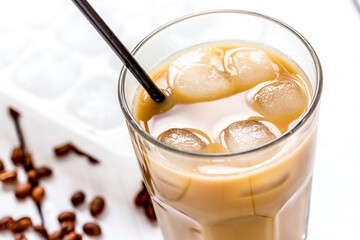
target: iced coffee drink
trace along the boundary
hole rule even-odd
[[[308,68],[303,66],[286,53],[264,43],[251,41],[219,41],[199,44],[175,52],[151,67],[151,78],[167,97],[163,103],[155,103],[141,87],[132,87],[131,104],[127,103],[131,116],[128,120],[129,130],[139,164],[147,187],[150,193],[164,240],[300,240],[306,238],[317,123],[317,113],[314,109],[314,97],[319,94]]]

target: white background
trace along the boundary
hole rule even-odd
[[[63,210],[73,209],[69,202],[70,195],[77,189],[84,189],[89,200],[97,194],[105,195],[108,204],[105,213],[97,220],[104,230],[101,239],[162,239],[156,224],[149,224],[140,210],[133,206],[133,198],[141,186],[140,176],[117,101],[116,85],[121,64],[68,0],[20,0],[10,1],[0,0],[0,157],[9,169],[13,168],[9,160],[12,148],[18,145],[14,127],[7,113],[7,106],[14,106],[24,114],[21,120],[28,147],[38,165],[51,165],[55,173],[53,177],[42,182],[48,192],[43,206],[46,223],[50,233],[58,228],[56,220],[57,214]],[[360,95],[360,15],[352,0],[209,0],[190,1],[154,0],[92,0],[93,5],[130,49],[150,31],[172,19],[194,12],[212,9],[239,9],[253,11],[269,15],[285,22],[300,32],[314,47],[322,64],[324,75],[324,88],[321,103],[320,123],[310,216],[309,240],[360,239],[360,155],[358,150],[360,146],[359,107]],[[21,202],[16,201],[10,187],[0,186],[0,217],[11,215],[16,218],[27,215],[31,216],[36,224],[40,221],[32,201],[28,200]],[[100,159],[102,163],[97,166],[89,165],[85,159],[72,155],[63,160],[57,160],[52,153],[53,146],[70,140]],[[45,83],[37,82],[46,71],[42,68],[50,69],[49,81],[70,77],[74,79],[68,85],[51,86],[41,93],[37,92]],[[70,66],[65,63],[48,65],[37,55],[40,51],[73,59]],[[77,231],[81,231],[83,222],[95,220],[89,214],[86,205],[76,210],[78,217]],[[24,77],[28,71],[37,76],[36,80]],[[0,239],[14,239],[11,235],[0,233]],[[38,239],[37,235],[30,232],[27,236],[31,239]],[[58,96],[50,99],[46,96],[49,91]],[[85,84],[92,86],[79,93]],[[87,99],[102,99],[98,104]],[[26,178],[20,174],[20,182]],[[99,114],[104,119],[96,119]],[[118,119],[115,123],[110,119]]]

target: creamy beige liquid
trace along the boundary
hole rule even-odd
[[[141,147],[136,152],[140,161],[146,170],[144,174],[152,195],[157,216],[165,239],[170,240],[196,239],[213,240],[301,240],[306,230],[311,183],[314,141],[313,130],[309,131],[303,139],[282,154],[279,146],[257,154],[245,156],[249,163],[244,165],[229,161],[223,162],[199,161],[194,164],[172,155],[142,152]],[[218,86],[220,90],[210,94],[185,93],[178,87],[172,71],[179,68],[174,62],[180,63],[180,67],[192,58],[191,52],[197,51],[199,47],[182,52],[166,61],[153,71],[152,78],[168,97],[164,103],[154,103],[143,90],[139,90],[134,108],[134,116],[144,129],[158,139],[167,129],[178,128],[190,130],[207,144],[199,152],[214,153],[232,152],[224,142],[224,129],[232,123],[241,120],[255,120],[265,125],[276,138],[293,126],[307,109],[309,104],[311,95],[305,75],[296,65],[283,55],[263,47],[245,44],[214,44],[203,47],[205,54],[200,60],[217,67],[215,72],[230,81],[230,88],[227,84]],[[278,82],[291,79],[300,91],[293,94],[304,100],[287,112],[279,113],[262,109],[262,105],[255,99],[261,89],[273,83],[275,89]],[[269,73],[270,79],[250,83],[238,81],[237,69],[230,66],[238,60],[230,58],[238,51],[259,50],[265,52],[270,61],[267,65],[272,67],[274,74]],[[164,155],[166,164],[160,163]],[[277,159],[270,162],[266,159]],[[260,163],[258,168],[255,163]]]

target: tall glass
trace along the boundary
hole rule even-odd
[[[157,65],[173,54],[193,46],[210,42],[246,41],[269,46],[283,53],[293,60],[304,72],[308,78],[312,98],[309,108],[298,123],[280,137],[264,145],[247,151],[236,153],[208,154],[183,151],[160,142],[141,128],[132,114],[134,101],[139,85],[132,75],[124,67],[120,76],[119,94],[121,106],[126,118],[131,138],[147,189],[150,193],[158,220],[165,240],[293,240],[306,239],[310,197],[320,97],[322,85],[322,75],[320,63],[310,44],[297,32],[286,24],[272,18],[251,12],[226,10],[206,12],[185,17],[169,23],[151,33],[132,52],[148,73]]]

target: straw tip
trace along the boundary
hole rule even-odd
[[[165,100],[165,96],[162,92],[161,94],[157,94],[157,95],[152,97],[152,98],[155,102],[160,103],[164,101]]]

